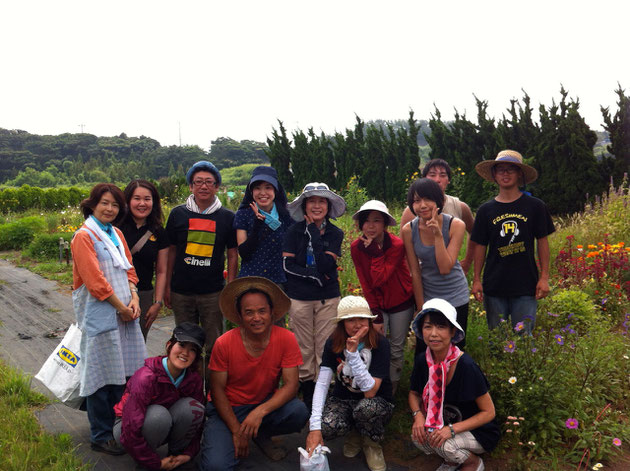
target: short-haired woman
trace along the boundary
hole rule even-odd
[[[480,471],[484,469],[483,460],[477,455],[492,451],[496,446],[500,437],[500,431],[495,419],[495,408],[489,392],[488,382],[478,366],[468,354],[462,353],[456,345],[466,335],[457,321],[455,308],[445,300],[434,298],[424,304],[422,311],[417,315],[412,325],[414,332],[423,338],[427,347],[422,354],[416,356],[412,373],[408,401],[413,416],[412,439],[415,445],[427,454],[437,454],[445,460],[438,470]]]
[[[413,182],[408,191],[407,204],[416,217],[402,229],[402,236],[411,273],[416,306],[422,306],[424,302],[434,298],[444,299],[456,307],[458,323],[466,330],[468,313],[469,291],[466,277],[457,259],[465,233],[465,225],[463,221],[442,212],[444,201],[444,193],[436,182],[425,177]],[[420,337],[417,346],[423,351],[424,346]],[[460,347],[465,345],[463,338]]]
[[[73,303],[78,325],[83,332],[80,349],[82,361],[80,396],[86,397],[86,405],[91,433],[91,446],[93,450],[115,455],[124,454],[124,449],[114,441],[112,431],[115,418],[113,408],[122,396],[126,381],[142,365],[147,354],[138,319],[140,311],[136,285],[138,278],[131,262],[131,254],[121,231],[113,226],[125,212],[125,202],[123,192],[114,184],[100,183],[93,188],[88,198],[82,201],[80,205],[86,221],[75,234],[71,243],[73,262]]]

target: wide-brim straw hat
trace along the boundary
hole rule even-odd
[[[338,322],[352,318],[359,318],[376,319],[377,316],[373,315],[368,303],[365,298],[358,296],[346,296],[340,300],[337,309],[337,317],[333,319],[334,322]]]
[[[358,211],[353,214],[352,219],[358,221],[360,212],[364,212],[377,211],[381,212],[385,217],[387,226],[396,226],[397,223],[393,216],[389,213],[387,206],[383,202],[376,200],[370,200],[363,204]]]
[[[344,199],[330,190],[327,184],[318,182],[307,183],[303,189],[301,194],[293,201],[286,206],[292,218],[296,221],[300,221],[304,219],[304,214],[302,208],[302,201],[309,197],[316,196],[325,197],[329,202],[327,216],[329,218],[335,219],[345,213],[346,209],[346,204]]]
[[[236,279],[225,286],[221,292],[219,299],[219,305],[224,317],[233,323],[240,325],[241,321],[240,313],[237,311],[236,302],[240,295],[249,290],[256,289],[268,294],[273,304],[273,322],[282,318],[288,311],[291,305],[291,301],[278,285],[266,278],[254,276],[249,276]]]
[[[496,160],[486,160],[478,163],[475,167],[475,169],[480,176],[486,180],[494,183],[495,181],[492,171],[493,167],[501,163],[509,163],[518,166],[522,172],[524,177],[524,184],[533,183],[538,177],[538,173],[536,169],[528,165],[523,163],[523,157],[519,152],[512,150],[502,150],[497,155]]]
[[[416,316],[412,323],[412,329],[417,337],[423,339],[422,330],[422,320],[427,313],[434,312],[442,313],[447,319],[456,329],[456,333],[451,342],[456,344],[462,341],[466,334],[457,321],[457,313],[455,308],[446,300],[438,298],[434,298],[424,303],[422,309]]]

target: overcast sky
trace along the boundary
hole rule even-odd
[[[500,117],[512,98],[521,98],[523,88],[536,106],[559,100],[560,83],[580,100],[582,114],[593,129],[601,130],[600,104],[615,110],[617,82],[630,91],[629,29],[630,1],[448,1],[436,2],[381,0],[258,1],[161,1],[19,0],[2,2],[0,9],[0,127],[44,134],[87,132],[98,135],[150,136],[164,145],[178,144],[180,127],[182,144],[196,144],[208,150],[210,141],[222,136],[264,141],[280,118],[289,130],[312,127],[330,133],[353,126],[356,114],[365,119],[406,119],[411,108],[419,119],[429,119],[435,103],[446,120],[452,118],[454,106],[474,121],[476,111],[473,95],[488,101],[491,116]]]

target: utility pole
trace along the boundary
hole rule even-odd
[[[81,133],[84,133],[84,130],[85,124],[79,124],[78,126],[80,127],[81,131]]]
[[[179,136],[179,144],[180,148],[182,146],[181,137],[181,124],[178,120]]]

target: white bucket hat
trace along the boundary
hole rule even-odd
[[[422,338],[422,320],[425,314],[432,312],[438,312],[443,314],[447,319],[456,329],[456,333],[451,342],[456,344],[460,342],[464,339],[465,333],[457,321],[457,313],[455,307],[445,300],[438,298],[434,298],[424,303],[421,311],[420,311],[412,322],[412,329],[417,337]]]
[[[330,190],[327,184],[318,182],[307,183],[303,189],[301,194],[293,201],[286,206],[292,218],[296,221],[302,221],[304,218],[304,214],[302,208],[302,201],[312,196],[320,196],[326,198],[329,202],[327,217],[334,219],[341,216],[346,210],[346,204],[344,199]]]
[[[388,226],[396,226],[397,224],[396,220],[392,217],[388,210],[387,206],[383,202],[376,200],[370,200],[363,204],[359,210],[353,214],[352,219],[358,221],[360,212],[378,211],[382,213],[386,216],[386,222]]]
[[[372,314],[368,303],[365,298],[358,296],[346,296],[340,300],[337,309],[337,317],[333,319],[334,322],[338,322],[352,318],[359,318],[376,319],[377,316]]]

